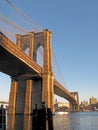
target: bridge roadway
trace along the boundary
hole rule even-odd
[[[1,32],[0,33],[0,71],[6,74],[11,76],[12,77],[16,77],[20,75],[24,75],[28,74],[30,77],[30,74],[32,78],[34,77],[38,78],[42,78],[42,67],[39,66],[34,60],[30,59],[31,58],[27,55],[25,53],[22,49],[17,46]],[[54,80],[54,93],[61,97],[62,97],[66,99],[70,102],[76,104],[77,104],[77,102],[74,96],[66,89],[55,79]]]

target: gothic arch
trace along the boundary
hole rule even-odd
[[[43,56],[44,54],[43,61],[43,69],[46,71],[51,71],[52,73],[52,47],[51,43],[52,35],[51,31],[48,30],[48,29],[44,29],[46,30],[43,30],[43,32],[33,33],[35,32],[29,32],[28,34],[24,35],[19,35],[21,34],[16,35],[16,43],[23,51],[28,47],[30,48],[29,53],[30,58],[37,62],[37,51],[40,46],[43,46],[43,51],[44,49],[43,54],[44,52]]]
[[[34,38],[33,33],[29,32],[31,33],[26,34],[28,35],[23,35],[17,34],[16,37],[17,40],[16,43],[25,53],[25,51],[28,47],[29,51],[29,54],[28,54],[31,58],[33,55],[33,42]]]
[[[43,63],[44,59],[43,61],[44,57],[44,49],[42,45],[40,44],[37,49],[36,52],[36,60],[37,64],[38,64],[43,67]]]

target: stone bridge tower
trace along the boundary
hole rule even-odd
[[[50,108],[54,109],[54,86],[53,88],[54,76],[52,70],[52,32],[47,29],[46,29],[42,31],[44,32],[39,32],[37,33],[31,32],[26,35],[19,35],[21,34],[16,35],[16,45],[24,51],[28,48],[29,52],[29,58],[30,58],[36,62],[37,62],[37,51],[40,46],[44,47],[43,48],[43,62],[42,73],[38,75],[41,75],[41,78],[36,78],[36,74],[29,74],[25,72],[24,73],[24,74],[17,75],[16,77],[12,77],[10,94],[9,103],[9,113],[13,113],[24,114],[28,114],[32,113],[32,109],[33,109],[35,104],[39,104],[37,105],[40,106],[42,102],[45,102],[47,107]]]
[[[77,104],[72,102],[69,103],[70,110],[73,111],[78,111],[79,109],[79,93],[77,92],[71,92],[72,96],[73,95],[77,102]]]

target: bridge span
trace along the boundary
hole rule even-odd
[[[37,33],[31,32],[26,35],[22,35],[18,34],[16,36],[16,43],[14,43],[1,32],[0,33],[0,71],[6,74],[11,76],[11,87],[9,99],[9,113],[28,114],[32,113],[33,108],[34,110],[34,105],[37,104],[40,106],[42,102],[45,102],[48,108],[51,108],[53,112],[54,110],[54,94],[56,94],[66,99],[70,102],[70,109],[73,110],[78,110],[79,108],[79,101],[78,94],[77,92],[73,93],[69,92],[66,88],[55,79],[54,80],[54,75],[52,69],[52,42],[51,44],[52,32],[47,29],[43,30],[43,32],[39,32]],[[42,67],[36,63],[37,57],[37,49],[41,46],[43,46],[44,50],[44,63],[43,67]],[[27,47],[29,48],[29,55],[28,55],[24,52]]]

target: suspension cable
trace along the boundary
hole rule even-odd
[[[0,13],[0,18],[11,25],[20,30],[23,32],[27,33],[27,31],[23,28],[11,21],[7,18],[6,18],[2,15]]]
[[[34,26],[40,30],[43,30],[43,28],[36,23],[29,17],[25,14],[18,8],[8,0],[6,0],[8,3],[9,4],[18,12],[31,22]]]
[[[53,50],[53,47],[52,49],[53,53],[55,62],[56,62],[56,65],[59,71],[63,82],[65,87],[68,89],[66,84],[62,73],[58,63],[57,60],[56,56]]]

